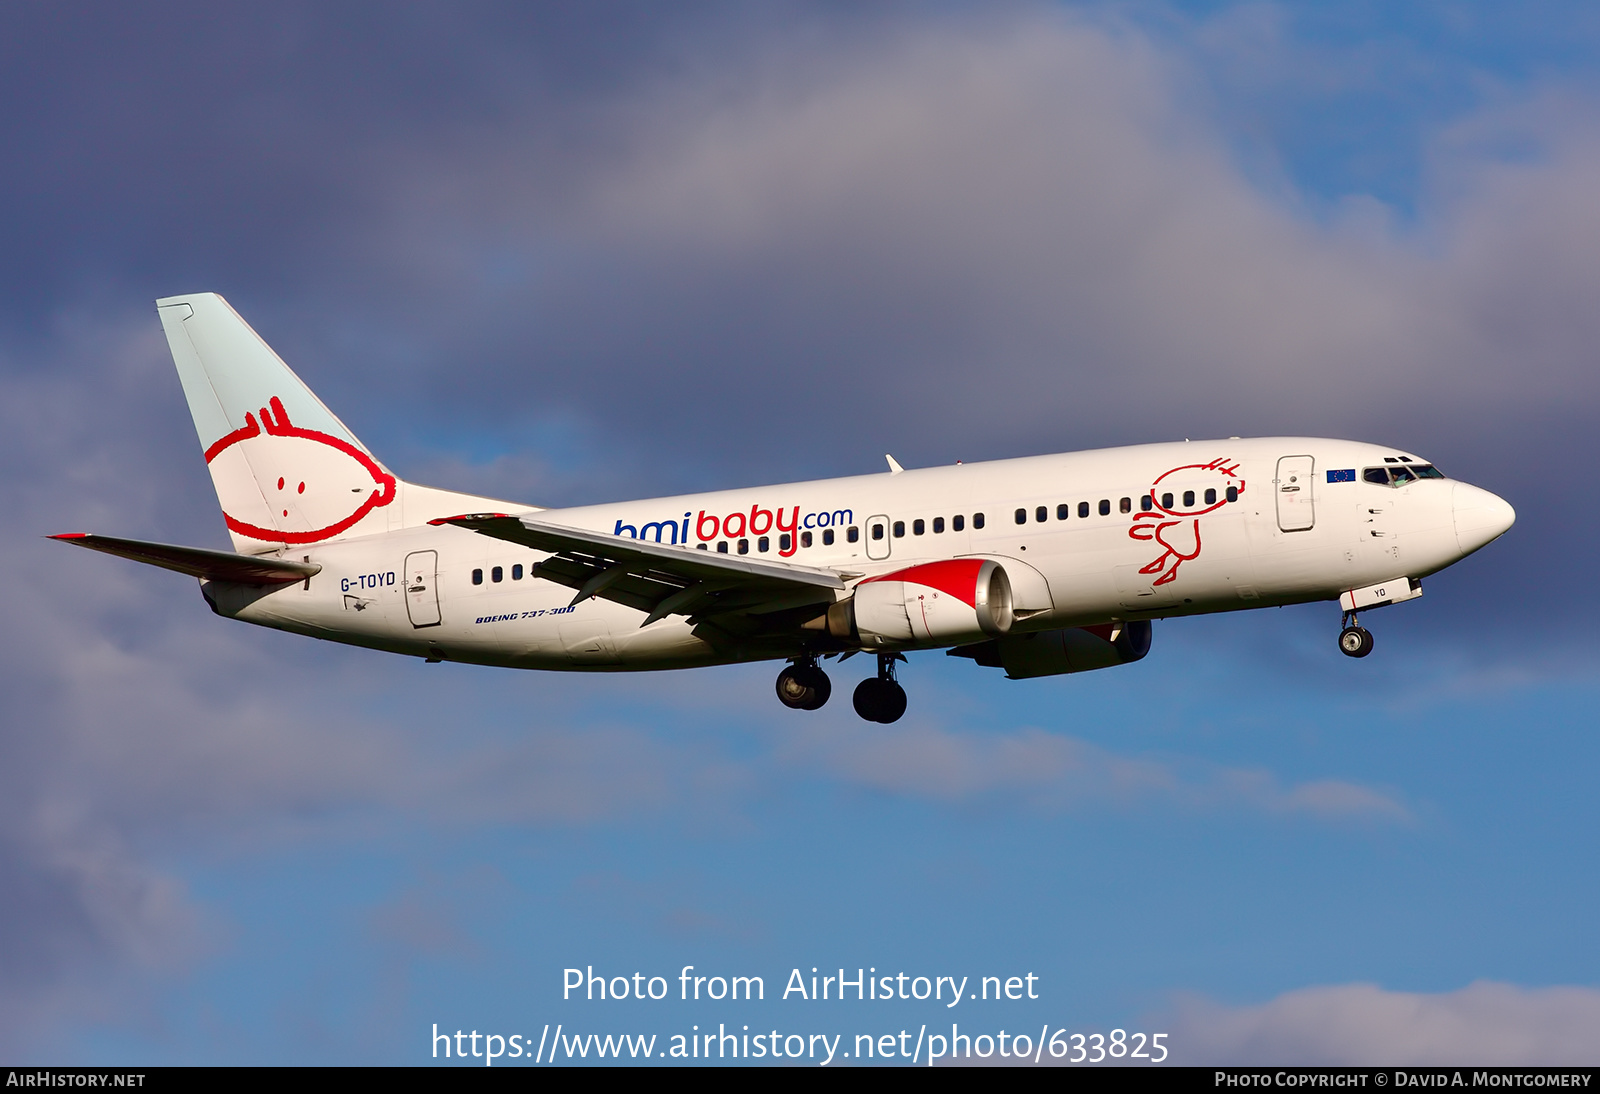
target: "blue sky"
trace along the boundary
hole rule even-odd
[[[15,4],[1,13],[0,368],[5,549],[27,578],[7,588],[0,707],[0,1048],[26,1062],[429,1062],[431,1026],[525,1035],[561,1021],[577,1031],[673,1034],[720,1023],[847,1035],[959,1021],[974,1028],[1168,1031],[1176,1062],[1592,1062],[1600,1036],[1600,946],[1595,941],[1594,510],[1571,481],[1596,455],[1600,21],[1582,4],[1524,6],[1189,4],[604,7],[186,7],[152,12]],[[868,727],[841,702],[804,716],[774,702],[771,665],[627,677],[540,675],[418,663],[225,623],[178,577],[62,550],[42,535],[82,529],[217,547],[226,539],[151,300],[220,290],[378,454],[407,479],[550,506],[874,470],[888,450],[910,466],[1191,436],[1299,433],[1397,442],[1512,501],[1520,519],[1508,537],[1429,581],[1425,598],[1372,616],[1378,652],[1361,663],[1337,655],[1332,605],[1160,623],[1147,660],[1107,672],[1019,683],[938,653],[912,657],[904,721]],[[776,1000],[793,967],[1038,977],[1040,1000],[944,1008]],[[563,968],[675,977],[681,967],[766,978],[764,1004],[563,1003]]]

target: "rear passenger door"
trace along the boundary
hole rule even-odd
[[[430,550],[410,553],[405,560],[405,577],[406,599],[408,615],[415,629],[440,625],[441,619],[437,589],[437,552]]]

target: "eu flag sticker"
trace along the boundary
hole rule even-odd
[[[1327,470],[1327,483],[1350,482],[1355,482],[1355,469],[1343,469],[1341,470]]]

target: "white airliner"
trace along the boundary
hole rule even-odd
[[[832,691],[819,659],[874,653],[878,672],[855,688],[854,709],[868,721],[895,722],[907,707],[895,670],[905,651],[942,648],[1018,679],[1084,671],[1140,660],[1151,646],[1151,619],[1336,599],[1343,609],[1342,652],[1364,658],[1374,643],[1356,613],[1421,596],[1421,579],[1480,549],[1513,525],[1514,509],[1496,495],[1447,476],[1407,450],[1333,439],[1269,438],[1167,443],[922,469],[903,469],[890,457],[882,474],[553,510],[433,489],[399,480],[344,426],[218,294],[195,294],[156,302],[236,553],[77,533],[53,538],[199,577],[204,597],[219,616],[420,658],[520,668],[603,671],[653,670],[769,659],[788,662],[776,681],[779,699],[790,708],[818,709]]]

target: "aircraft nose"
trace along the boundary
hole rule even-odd
[[[1454,485],[1453,498],[1454,525],[1459,546],[1464,555],[1472,553],[1500,536],[1511,527],[1515,519],[1515,510],[1507,502],[1490,492],[1468,484],[1459,482]]]

